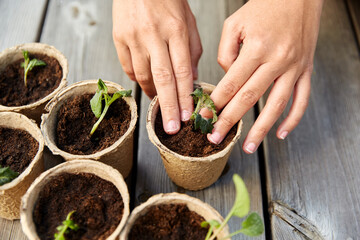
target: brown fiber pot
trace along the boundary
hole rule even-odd
[[[25,130],[38,142],[39,146],[38,150],[34,158],[24,172],[23,172],[16,178],[12,181],[1,186],[0,187],[0,217],[12,220],[20,218],[20,206],[21,198],[25,193],[31,184],[44,170],[43,152],[44,146],[44,140],[39,128],[34,121],[21,114],[12,112],[0,112],[0,126],[9,128]]]
[[[150,198],[144,203],[135,208],[132,212],[127,222],[125,227],[121,233],[120,240],[127,240],[130,233],[132,227],[138,218],[146,214],[149,208],[155,205],[166,204],[186,204],[190,211],[194,211],[201,216],[207,221],[212,220],[216,220],[221,223],[224,220],[221,216],[214,208],[198,199],[193,197],[191,197],[185,194],[173,193],[168,193],[166,194],[159,194],[155,195]],[[229,235],[229,230],[227,224],[218,236],[218,239],[223,238]]]
[[[71,85],[64,89],[55,97],[51,100],[45,108],[48,113],[42,115],[41,130],[44,136],[46,144],[53,154],[62,156],[67,162],[76,159],[90,159],[102,162],[115,168],[120,171],[125,179],[131,171],[133,160],[133,134],[135,129],[137,118],[137,106],[134,97],[124,97],[124,99],[130,107],[131,115],[131,121],[128,129],[125,134],[118,139],[113,145],[101,151],[88,155],[77,155],[66,152],[58,148],[56,144],[56,135],[55,128],[56,130],[58,112],[60,108],[66,100],[78,95],[87,94],[89,93],[94,94],[98,87],[97,80],[86,80]],[[115,83],[107,81],[104,81],[108,88],[109,93],[113,93],[120,90],[125,90],[121,86]]]
[[[66,162],[59,165],[46,171],[38,177],[30,187],[22,199],[21,204],[21,223],[22,229],[29,240],[36,240],[40,239],[37,234],[35,225],[33,221],[33,211],[40,192],[47,183],[54,177],[63,173],[90,173],[110,182],[119,190],[124,203],[124,207],[123,216],[115,231],[106,239],[111,240],[115,239],[119,235],[125,224],[130,213],[129,206],[129,195],[127,186],[121,174],[115,169],[110,166],[94,161],[81,159],[83,160],[75,160],[70,162]]]
[[[58,61],[62,68],[63,75],[61,81],[59,85],[53,92],[41,99],[35,102],[31,103],[27,105],[19,106],[12,106],[12,107],[0,105],[0,112],[6,111],[17,112],[21,113],[34,120],[38,123],[40,123],[42,114],[45,106],[49,100],[53,98],[57,93],[67,85],[68,65],[67,59],[65,57],[61,52],[54,47],[46,44],[40,43],[26,43],[9,48],[0,53],[0,73],[8,65],[18,60],[23,58],[22,50],[26,50],[30,53],[40,53],[54,58]]]
[[[200,190],[209,186],[215,182],[220,176],[224,168],[232,150],[241,133],[242,124],[242,120],[238,123],[237,132],[233,140],[221,151],[205,157],[192,157],[180,155],[169,149],[161,143],[156,134],[154,128],[156,116],[159,109],[159,102],[157,96],[151,101],[147,115],[146,127],[148,132],[149,138],[154,145],[158,148],[166,170],[168,175],[175,184],[189,190]],[[200,83],[200,85],[206,93],[210,94],[216,86],[206,83]]]

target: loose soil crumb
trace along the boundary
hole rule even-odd
[[[181,122],[181,126],[180,130],[177,134],[173,135],[168,135],[164,130],[162,120],[161,113],[160,109],[156,116],[155,125],[155,132],[159,139],[166,147],[175,152],[179,154],[184,156],[199,157],[204,157],[219,152],[225,148],[232,140],[235,137],[237,129],[237,124],[231,128],[225,139],[218,145],[212,143],[208,141],[206,134],[202,134],[200,129],[194,131],[194,124],[193,120],[185,122]]]
[[[109,109],[104,118],[92,136],[90,138],[90,132],[95,122],[98,120],[91,110],[90,101],[94,94],[85,94],[69,100],[61,106],[58,116],[58,121],[56,130],[57,136],[57,144],[60,149],[73,154],[83,155],[92,154],[102,150],[110,146],[118,140],[128,130],[131,119],[131,112],[129,106],[124,99],[120,98],[111,104]]]
[[[47,66],[38,66],[29,71],[27,77],[27,85],[25,88],[24,79],[24,68],[20,66],[24,59],[20,59],[9,65],[0,73],[0,104],[6,106],[23,106],[34,102],[48,95],[58,87],[62,78],[62,69],[59,63],[56,59],[43,54],[30,54],[30,59],[36,58],[45,62]]]
[[[39,147],[39,143],[27,132],[23,130],[0,127],[0,165],[3,167],[8,167],[12,170],[21,174],[27,167],[35,156],[37,152]]]
[[[136,220],[129,234],[129,240],[150,240],[154,239],[173,240],[198,240],[205,239],[208,229],[201,227],[201,223],[206,219],[194,212],[189,210],[185,204],[162,204],[160,205],[152,206],[147,213]]]
[[[124,205],[120,194],[117,188],[111,183],[92,174],[86,173],[75,174],[65,173],[54,177],[41,191],[33,213],[33,218],[38,236],[43,240],[53,240],[56,232],[56,227],[62,224],[70,211],[76,211],[71,218],[80,228],[76,231],[71,231],[65,235],[66,240],[101,240],[105,239],[112,234],[120,222],[123,215],[123,211]]]

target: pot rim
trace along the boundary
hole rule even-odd
[[[111,240],[116,239],[125,225],[130,212],[129,205],[129,195],[127,186],[122,175],[117,170],[110,166],[97,161],[80,159],[62,163],[42,173],[31,185],[21,200],[20,215],[20,220],[23,232],[30,239],[39,239],[33,219],[33,209],[38,198],[38,194],[49,181],[54,177],[62,173],[68,172],[69,173],[90,173],[112,183],[118,190],[122,198],[124,205],[123,215],[120,222],[112,234],[106,239]],[[103,172],[101,173],[93,171],[93,169],[99,169]],[[106,175],[110,179],[105,179],[101,175]],[[29,201],[34,203],[28,207]],[[38,189],[38,191],[34,193],[34,189]]]
[[[35,122],[35,121],[30,119],[24,115],[19,113],[13,112],[0,112],[0,119],[4,116],[9,116],[12,118],[17,118],[26,123],[27,124],[26,126],[30,126],[33,132],[33,133],[28,130],[27,129],[24,125],[20,125],[15,128],[2,123],[0,123],[0,126],[14,129],[23,130],[29,133],[38,143],[39,144],[37,153],[36,154],[30,163],[26,168],[20,175],[10,182],[0,186],[0,194],[2,194],[7,190],[15,187],[21,182],[31,173],[33,168],[36,163],[40,160],[43,153],[44,145],[44,139],[39,128]]]
[[[0,53],[0,59],[7,57],[22,51],[23,50],[27,50],[31,53],[40,53],[55,58],[59,63],[62,68],[62,77],[59,86],[55,89],[49,94],[42,98],[32,103],[20,106],[10,106],[0,105],[0,111],[17,111],[15,112],[21,111],[25,109],[31,109],[41,105],[45,103],[51,99],[63,88],[67,85],[68,66],[68,62],[65,56],[57,49],[54,46],[42,43],[26,43],[18,45],[6,49]]]
[[[135,130],[138,115],[137,114],[137,107],[136,102],[133,96],[123,98],[129,106],[131,113],[131,118],[130,122],[129,127],[125,133],[115,142],[110,146],[100,151],[91,154],[85,155],[72,154],[61,149],[57,145],[54,141],[49,138],[49,127],[47,126],[50,114],[57,114],[54,109],[57,104],[66,99],[68,99],[67,93],[73,91],[73,89],[81,87],[88,85],[97,85],[97,79],[93,79],[91,80],[84,80],[70,85],[60,91],[45,107],[45,109],[48,113],[42,115],[42,119],[40,127],[45,139],[45,142],[54,155],[60,155],[66,157],[66,159],[87,159],[98,160],[102,155],[110,153],[116,151],[120,144],[127,138],[131,137],[132,132]],[[105,80],[103,80],[108,88],[115,88],[119,90],[125,90],[122,86],[116,83]]]
[[[185,203],[190,210],[195,212],[201,216],[206,220],[217,220],[219,222],[223,222],[224,220],[222,216],[210,205],[204,202],[197,198],[190,196],[186,194],[182,194],[175,192],[170,193],[163,193],[157,194],[151,197],[145,202],[136,207],[132,212],[127,221],[126,226],[122,231],[120,235],[120,239],[125,239],[130,233],[133,225],[138,218],[138,217],[142,216],[146,214],[148,209],[152,206],[163,204],[172,204],[170,203],[179,204]],[[201,208],[209,213],[209,211],[215,218],[207,219],[205,215],[201,215],[197,209]],[[227,224],[222,231],[225,235],[225,236],[229,235],[229,229]]]
[[[147,113],[146,122],[146,126],[148,133],[150,141],[160,150],[168,153],[173,155],[177,158],[187,161],[213,161],[220,158],[224,157],[232,148],[232,147],[237,141],[240,138],[243,122],[241,119],[237,124],[237,130],[236,134],[230,143],[222,150],[213,154],[207,156],[201,157],[193,157],[181,155],[172,150],[167,147],[162,143],[160,141],[155,132],[154,127],[156,117],[154,118],[154,122],[152,122],[153,117],[159,110],[159,103],[158,98],[156,95],[151,102]],[[214,85],[203,82],[198,83],[193,85],[198,85],[202,87],[204,91],[211,92],[215,87]],[[157,111],[154,113],[152,112]]]

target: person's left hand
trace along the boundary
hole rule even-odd
[[[307,106],[310,93],[310,81],[313,65],[313,59],[317,38],[322,5],[322,0],[295,0],[291,1],[275,0],[271,1],[257,0],[251,0],[226,20],[224,25],[218,53],[218,62],[227,73],[212,93],[211,96],[218,110],[223,109],[214,127],[212,134],[207,135],[209,140],[217,145],[222,141],[228,132],[259,99],[273,83],[273,86],[265,106],[245,139],[243,146],[244,152],[253,153],[257,148],[273,125],[282,113],[293,92],[293,103],[288,116],[279,127],[277,131],[278,138],[283,139],[296,127],[303,115]],[[240,51],[240,43],[244,44]]]

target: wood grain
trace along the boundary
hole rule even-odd
[[[318,42],[314,62],[314,69],[310,102],[307,111],[300,124],[292,134],[284,141],[278,140],[276,136],[276,128],[281,121],[270,132],[265,142],[265,156],[267,168],[267,183],[269,199],[283,204],[295,210],[297,214],[317,229],[323,239],[358,239],[360,232],[360,176],[358,172],[360,165],[359,157],[360,153],[360,113],[359,109],[360,97],[360,61],[354,37],[344,1],[328,0],[324,5]],[[282,234],[291,231],[301,239],[305,239],[303,231],[294,224],[290,227],[279,214],[275,217],[271,215],[273,239],[294,239]]]
[[[256,155],[248,155],[244,154],[241,148],[241,144],[254,120],[254,112],[250,111],[244,118],[245,127],[243,130],[242,137],[234,148],[223,176],[213,185],[206,189],[199,191],[187,191],[175,185],[169,178],[166,173],[157,149],[149,140],[145,125],[146,121],[146,114],[150,101],[143,93],[141,100],[141,107],[139,133],[139,146],[138,157],[137,176],[135,200],[137,205],[145,201],[152,195],[159,193],[177,192],[184,193],[198,198],[210,204],[224,216],[228,213],[233,204],[235,197],[235,190],[232,181],[232,175],[236,173],[240,174],[244,180],[249,190],[252,204],[251,209],[257,212],[262,216],[262,197],[259,170],[259,161]],[[197,19],[197,24],[201,38],[204,52],[199,64],[199,80],[215,84],[221,79],[224,73],[217,63],[217,49],[221,34],[223,22],[230,12],[229,8],[228,1],[219,1],[215,0],[207,1],[195,1],[190,1],[192,10]],[[230,230],[235,231],[240,225],[240,219],[230,221]],[[251,239],[239,235],[232,239]],[[264,235],[256,239],[265,239]],[[234,4],[231,13],[235,6],[240,7]]]
[[[1,34],[0,41],[0,51],[2,51],[6,48],[14,46],[20,44],[29,42],[33,42],[37,41],[38,35],[41,30],[42,25],[43,15],[46,10],[47,0],[18,1],[8,0],[1,0],[0,3],[1,16],[0,27]]]

